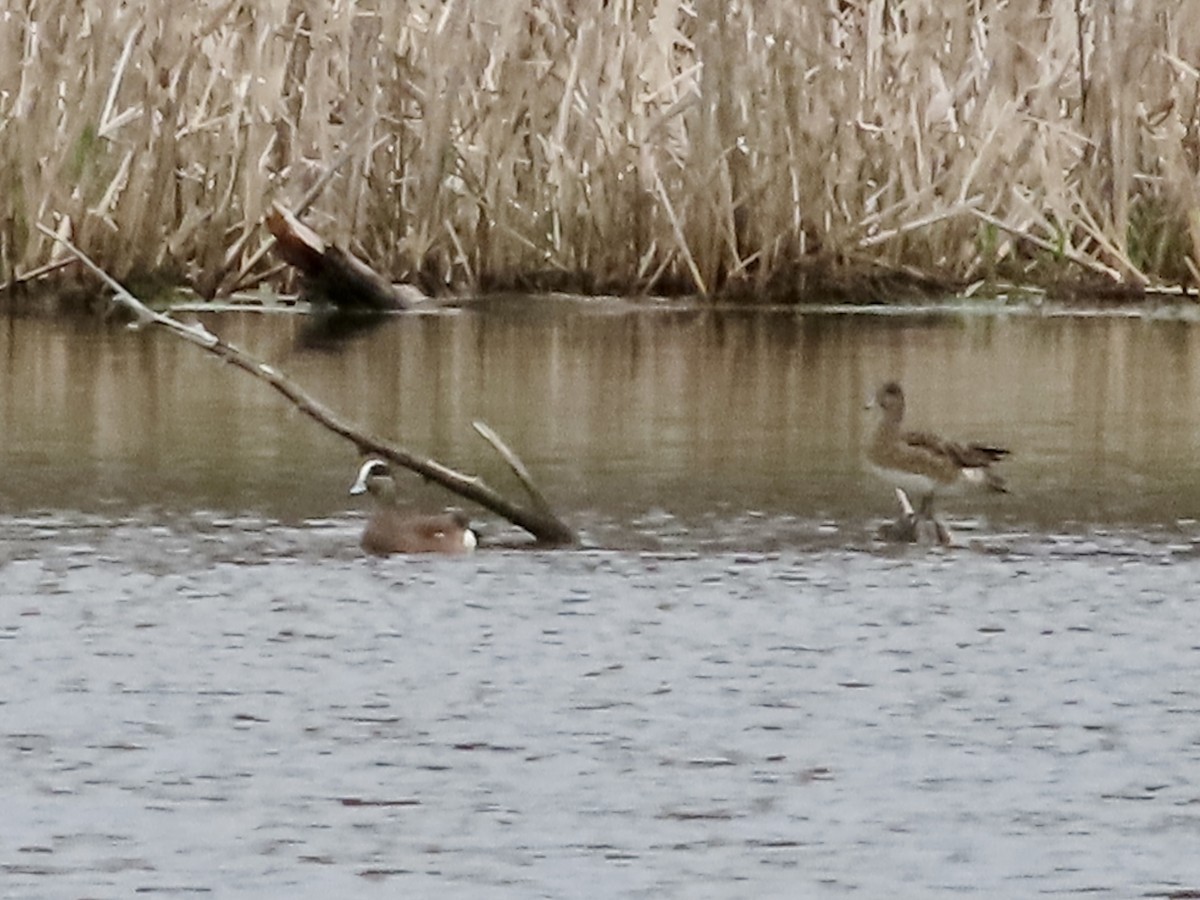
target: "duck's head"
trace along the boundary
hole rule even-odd
[[[905,400],[903,391],[899,383],[894,380],[889,380],[881,385],[867,406],[881,409],[886,417],[898,421],[903,415],[905,407]]]
[[[373,496],[382,499],[390,499],[394,497],[396,489],[390,466],[382,460],[373,458],[368,460],[361,466],[356,479],[348,492],[352,495],[360,495],[364,493],[369,493]]]

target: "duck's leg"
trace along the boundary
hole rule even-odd
[[[895,488],[895,494],[900,507],[901,514],[895,522],[886,523],[880,527],[878,534],[879,538],[892,542],[947,546],[952,545],[952,537],[948,528],[936,518],[933,508],[933,494],[920,496],[918,507],[914,508],[908,496],[902,488]]]
[[[902,488],[895,487],[895,496],[900,508],[900,514],[895,521],[885,523],[879,528],[878,537],[883,540],[896,543],[928,543],[930,536],[926,527],[923,532],[921,525],[928,523],[924,516],[915,509],[907,494]]]
[[[921,498],[917,519],[925,524],[926,528],[922,531],[918,525],[919,534],[928,534],[931,541],[941,546],[949,546],[954,542],[951,533],[947,526],[938,519],[934,511],[934,494],[930,492]]]
[[[896,487],[895,495],[900,507],[900,516],[893,522],[886,523],[879,528],[878,537],[887,541],[901,543],[913,543],[917,541],[918,537],[916,529],[917,515],[907,495],[903,489]]]

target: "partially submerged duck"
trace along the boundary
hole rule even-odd
[[[390,466],[381,459],[369,459],[361,467],[356,480],[350,489],[350,495],[370,494],[373,507],[361,539],[361,545],[366,552],[380,556],[398,553],[426,553],[459,554],[471,552],[476,547],[477,537],[464,513],[456,511],[433,515],[407,514],[397,505],[397,488]]]

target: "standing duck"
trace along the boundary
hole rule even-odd
[[[881,417],[867,449],[867,463],[876,474],[895,487],[918,498],[917,517],[936,523],[941,542],[948,543],[948,533],[935,519],[933,509],[934,496],[974,488],[1007,493],[1004,481],[990,466],[1009,455],[1008,449],[977,443],[961,444],[943,439],[931,433],[901,430],[905,407],[904,392],[897,381],[888,381],[879,387],[870,406],[880,409]]]

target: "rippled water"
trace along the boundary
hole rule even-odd
[[[925,319],[858,326],[837,318],[814,326],[790,317],[548,319],[467,315],[399,323],[333,354],[295,351],[291,324],[239,319],[225,324],[379,428],[403,421],[406,442],[481,470],[493,463],[460,426],[483,416],[516,443],[564,514],[588,535],[589,549],[548,553],[491,549],[466,560],[362,558],[355,545],[362,518],[345,496],[355,459],[269,396],[188,349],[151,337],[8,323],[0,401],[0,733],[0,895],[16,897],[202,896],[673,897],[911,896],[1187,896],[1200,888],[1200,599],[1192,475],[1197,337],[1186,323]],[[1016,495],[954,510],[964,546],[949,552],[883,547],[870,538],[888,503],[858,469],[859,399],[884,369],[904,377],[916,404],[943,383],[947,402],[924,405],[925,421],[1014,443]],[[979,368],[1029,374],[982,392],[966,376]],[[936,347],[940,374],[928,371],[915,346]]]
[[[343,550],[351,535],[342,524],[276,532],[249,551],[234,546],[262,523],[232,520],[186,534],[129,523],[112,527],[21,525],[5,562],[0,647],[5,815],[0,821],[0,872],[6,896],[125,896],[134,892],[231,896],[691,897],[1145,895],[1200,886],[1199,817],[1196,553],[1182,546],[1105,546],[1075,541],[945,553],[829,551],[666,556],[623,552],[494,552],[466,560],[361,560]]]

